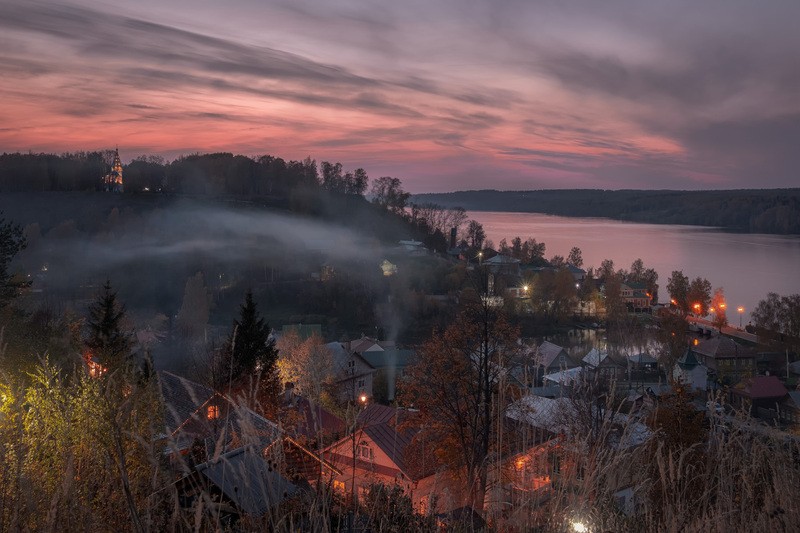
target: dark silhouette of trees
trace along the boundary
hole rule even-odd
[[[796,349],[800,348],[800,294],[781,296],[776,293],[769,293],[766,299],[760,301],[752,313],[753,320],[759,335],[779,343],[785,343]]]
[[[486,235],[483,226],[475,220],[470,220],[467,229],[467,241],[469,246],[474,250],[479,250],[482,248]]]
[[[270,330],[268,325],[260,314],[253,298],[252,290],[248,290],[245,296],[245,301],[240,307],[240,317],[234,320],[233,328],[227,340],[225,349],[230,352],[232,368],[232,376],[234,380],[244,375],[260,371],[266,375],[274,374],[277,356],[274,340],[270,338]]]
[[[372,197],[372,202],[381,207],[393,213],[402,214],[408,203],[410,193],[404,191],[402,187],[402,183],[400,179],[386,176],[374,180],[372,186],[370,193]]]
[[[86,325],[89,334],[84,343],[89,352],[88,357],[93,358],[107,371],[113,371],[118,369],[127,370],[132,358],[133,339],[132,334],[124,329],[125,307],[117,301],[117,293],[112,289],[111,282],[107,280],[96,300],[89,308],[89,315]]]
[[[8,300],[14,297],[21,284],[13,281],[12,276],[9,270],[10,264],[13,259],[21,250],[25,249],[27,242],[23,234],[22,228],[18,225],[6,220],[0,211],[0,307],[6,304]]]
[[[579,247],[572,247],[568,256],[567,261],[568,263],[573,265],[578,268],[582,267],[583,263],[582,252]]]
[[[673,271],[667,283],[667,290],[670,296],[672,304],[678,308],[685,315],[692,311],[691,305],[689,301],[689,278],[682,273],[682,271]]]
[[[366,172],[363,168],[359,168],[352,172],[343,173],[343,168],[341,163],[332,163],[324,161],[321,166],[322,172],[320,182],[321,187],[330,192],[352,195],[363,195],[366,191],[368,183],[368,176]]]

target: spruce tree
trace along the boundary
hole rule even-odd
[[[227,373],[223,370],[223,379],[230,377],[232,381],[236,381],[245,376],[255,374],[258,390],[257,394],[265,410],[270,411],[276,404],[280,389],[277,365],[278,352],[275,346],[275,340],[270,337],[270,328],[259,312],[250,289],[246,294],[244,303],[240,307],[240,316],[234,322],[232,331],[223,350],[224,356],[228,366]]]
[[[245,297],[245,301],[240,307],[240,317],[234,321],[233,329],[228,339],[228,348],[231,352],[234,378],[259,371],[266,376],[275,372],[277,356],[274,339],[269,338],[270,328],[258,311],[257,305],[254,301],[252,291],[248,290]]]
[[[0,210],[0,307],[5,305],[17,294],[17,290],[27,283],[14,283],[9,268],[11,262],[18,252],[25,249],[27,243],[20,226],[6,220]]]
[[[89,308],[89,317],[87,324],[89,335],[85,342],[90,354],[104,367],[109,370],[121,367],[131,361],[133,342],[131,334],[123,330],[122,322],[125,316],[125,308],[117,300],[117,293],[113,291],[109,280],[107,280],[96,300]]]

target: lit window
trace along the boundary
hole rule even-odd
[[[220,414],[219,406],[217,405],[209,405],[207,409],[207,418],[210,420],[218,419]]]
[[[334,480],[332,486],[333,486],[333,490],[340,493],[345,493],[345,485],[344,481]]]

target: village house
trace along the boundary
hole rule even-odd
[[[332,342],[325,345],[331,354],[332,358],[334,396],[341,402],[348,403],[354,403],[358,402],[365,403],[373,397],[373,380],[376,370],[360,354],[367,351],[380,351],[384,349],[371,339],[363,338],[349,343]]]
[[[504,511],[508,527],[523,526],[530,512],[548,499],[550,491],[555,489],[556,485],[566,488],[575,483],[582,483],[585,457],[582,449],[566,447],[564,435],[586,435],[593,428],[609,433],[605,444],[622,452],[641,446],[650,436],[650,431],[644,424],[622,413],[597,411],[595,402],[590,399],[563,397],[553,399],[527,394],[510,406],[505,416],[516,425],[508,448],[511,453],[503,461],[503,468],[493,470],[502,477],[493,480],[494,490],[487,508]],[[611,481],[614,485],[615,502],[621,511],[631,514],[635,508],[634,493],[631,487],[632,470],[620,469]]]
[[[159,389],[163,400],[165,426],[162,441],[165,455],[169,460],[182,507],[188,513],[195,513],[202,494],[210,494],[211,502],[204,500],[203,509],[227,524],[240,520],[255,520],[297,493],[303,488],[334,476],[338,471],[285,433],[274,423],[228,397],[200,384],[168,372],[158,372]]]
[[[707,339],[696,339],[692,344],[692,349],[698,359],[709,371],[714,381],[720,384],[734,384],[744,378],[756,375],[756,352],[751,348],[741,345],[729,337],[718,335]]]
[[[788,392],[785,387],[776,376],[754,376],[745,378],[729,389],[729,402],[734,408],[741,409],[758,418],[773,421],[779,417],[780,405],[783,404]]]
[[[373,379],[373,393],[383,401],[390,402],[394,400],[398,383],[404,373],[405,368],[412,363],[415,356],[414,350],[393,348],[389,347],[381,350],[366,351],[361,354],[365,361],[375,368],[376,372]]]
[[[432,453],[412,449],[412,440],[418,429],[409,428],[406,423],[409,413],[401,409],[371,403],[358,414],[355,431],[330,446],[323,452],[323,458],[341,472],[333,476],[332,487],[345,496],[363,500],[371,486],[377,484],[400,487],[412,500],[415,510],[422,514],[451,511],[461,506],[464,496],[459,486],[449,474],[436,472],[437,464]]]
[[[592,376],[596,376],[608,381],[612,381],[623,378],[626,368],[612,359],[607,352],[602,352],[593,347],[582,359],[583,368]]]
[[[563,370],[575,368],[579,366],[569,355],[564,348],[548,341],[544,341],[537,349],[528,351],[523,358],[522,363],[519,368],[514,371],[518,381],[526,384],[528,388],[543,385],[543,376]]]
[[[704,391],[708,388],[709,382],[708,369],[701,361],[696,354],[691,346],[690,346],[678,361],[673,369],[673,377],[675,381],[685,384],[695,391]]]
[[[620,295],[623,301],[630,310],[635,312],[638,311],[649,310],[652,302],[652,297],[647,291],[647,287],[641,283],[627,282],[629,283],[622,283],[620,289]]]

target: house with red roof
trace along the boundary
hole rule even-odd
[[[735,407],[744,409],[754,415],[758,415],[760,410],[767,410],[774,411],[776,416],[782,403],[789,392],[776,376],[755,376],[744,379],[731,388],[729,394],[729,402]]]
[[[431,505],[435,494],[436,512],[451,511],[464,503],[461,488],[450,474],[440,471],[434,455],[412,445],[413,438],[420,430],[409,426],[408,422],[413,414],[405,410],[372,403],[359,413],[355,429],[350,435],[339,440],[323,451],[323,459],[341,472],[332,478],[332,487],[347,497],[364,498],[372,484],[398,485],[411,499],[417,511],[424,514],[432,511]]]

